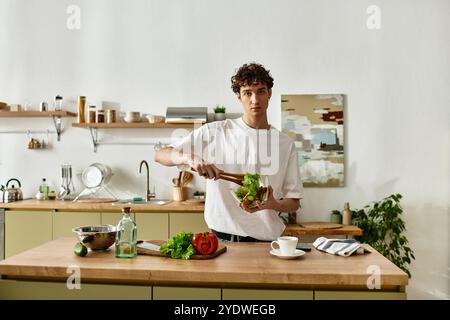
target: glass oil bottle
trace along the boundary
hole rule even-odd
[[[126,207],[122,209],[123,215],[117,226],[117,230],[115,246],[115,254],[116,258],[133,258],[137,256],[137,229],[136,225],[131,216],[131,207]]]

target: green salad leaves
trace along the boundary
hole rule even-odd
[[[183,259],[188,260],[192,255],[196,253],[196,252],[192,244],[192,240],[193,232],[179,232],[160,246],[160,252],[164,254],[170,254],[172,258],[179,259]]]
[[[238,187],[235,191],[235,194],[239,201],[244,204],[251,208],[257,206],[256,201],[265,202],[267,199],[267,188],[260,186],[260,174],[250,174],[248,173],[244,175],[243,186]]]
[[[260,185],[260,178],[259,174],[248,174],[248,173],[244,175],[243,184],[244,187],[247,188],[250,195],[256,195],[257,191],[258,192]]]

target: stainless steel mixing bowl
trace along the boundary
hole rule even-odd
[[[101,225],[99,226],[84,226],[73,228],[72,231],[76,234],[78,239],[80,243],[94,251],[107,250],[111,245],[115,243],[116,236],[117,230],[116,226],[110,225]]]

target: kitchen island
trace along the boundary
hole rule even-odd
[[[114,205],[110,202],[79,202],[52,200],[43,201],[32,199],[8,203],[0,203],[0,216],[4,209],[5,221],[5,257],[9,257],[54,239],[73,236],[72,228],[85,225],[117,224],[121,217],[121,210],[125,205]],[[138,230],[138,238],[143,239],[166,239],[181,231],[201,232],[209,229],[203,218],[204,203],[181,202],[171,201],[163,205],[151,204],[130,204]],[[330,236],[357,236],[362,234],[362,230],[355,226],[342,226],[337,229],[312,229],[296,224],[288,224],[283,234],[303,237],[308,235],[315,236],[321,235]],[[313,241],[313,239],[303,238],[303,241]],[[35,232],[36,228],[41,232]]]
[[[285,260],[270,255],[270,243],[227,243],[227,252],[214,259],[206,260],[178,260],[164,257],[142,256],[128,260],[115,259],[113,249],[106,252],[91,252],[85,257],[79,257],[73,254],[74,238],[61,238],[44,244],[16,255],[0,262],[0,299],[75,299],[79,298],[120,299],[128,298],[135,299],[323,299],[331,298],[338,299],[406,299],[405,287],[408,282],[408,276],[404,272],[369,246],[365,246],[371,253],[346,257],[337,256],[318,251],[314,249],[297,259]],[[78,273],[81,277],[81,290],[74,289],[68,290],[67,283],[72,287],[75,282],[74,277]],[[381,286],[377,288],[377,278]]]

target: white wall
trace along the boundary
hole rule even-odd
[[[229,80],[236,67],[247,61],[258,61],[271,69],[275,82],[270,114],[272,124],[280,126],[280,95],[287,93],[347,93],[346,126],[347,188],[307,189],[299,220],[327,220],[332,209],[341,209],[347,200],[355,209],[395,192],[402,194],[409,239],[417,257],[411,269],[413,275],[408,290],[410,298],[450,298],[449,197],[449,123],[450,97],[447,92],[450,80],[450,46],[448,38],[450,2],[446,1],[342,1],[325,0],[317,1],[198,1],[164,1],[0,0],[0,101],[36,105],[43,100],[50,101],[55,94],[63,94],[68,108],[75,110],[73,102],[78,95],[86,95],[91,103],[97,103],[103,100],[119,102],[123,110],[163,114],[167,106],[213,106],[218,103],[226,105],[230,111],[239,112],[241,107],[231,92]],[[61,142],[55,142],[52,150],[26,150],[26,135],[0,135],[0,180],[3,184],[10,177],[20,178],[27,196],[34,194],[42,177],[46,177],[56,188],[60,182],[60,163],[70,162],[78,172],[96,160],[110,165],[114,169],[113,189],[122,195],[143,194],[145,178],[137,173],[139,160],[153,160],[152,146],[101,146],[97,154],[93,152],[88,130],[69,127],[72,120],[66,120]],[[100,132],[104,139],[149,140],[170,135],[171,130],[115,130]],[[170,197],[170,181],[177,170],[163,167],[150,162],[151,184],[156,184],[159,197]],[[0,119],[0,130],[52,129],[51,119]],[[66,29],[66,9],[71,3],[81,7],[81,29],[73,31]],[[381,30],[368,30],[366,8],[374,3],[381,8]],[[197,178],[195,187],[202,189],[204,184]]]

